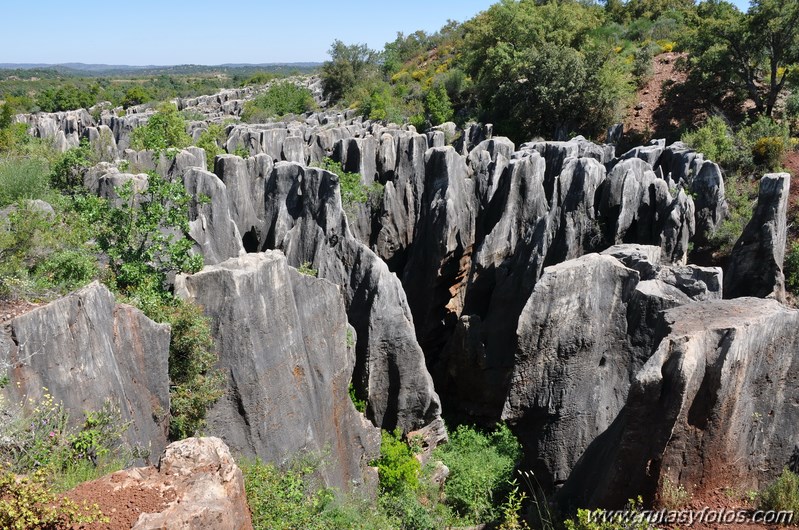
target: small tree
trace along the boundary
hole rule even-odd
[[[186,131],[186,122],[184,118],[179,112],[174,104],[166,103],[159,107],[158,111],[150,117],[146,124],[134,130],[131,136],[131,146],[138,150],[153,150],[159,153],[170,148],[180,149],[191,145],[192,140]]]
[[[745,15],[729,2],[721,1],[710,1],[700,4],[698,11],[700,23],[688,46],[691,56],[691,81],[712,101],[727,98],[731,88],[740,100],[745,96],[751,98],[758,113],[770,116],[794,63],[799,60],[799,0],[753,0],[749,11]]]
[[[431,122],[434,126],[451,120],[454,113],[446,88],[442,82],[433,86],[425,95],[425,106]]]
[[[322,65],[322,76],[324,95],[332,102],[341,101],[356,84],[377,73],[377,53],[369,48],[366,44],[345,45],[341,40],[335,40],[328,53],[332,59]]]

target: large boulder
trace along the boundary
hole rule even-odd
[[[137,530],[196,530],[210,528],[237,530],[253,530],[252,521],[247,501],[242,471],[235,463],[227,446],[218,438],[190,438],[170,444],[163,452],[157,466],[123,470],[94,481],[82,484],[66,495],[74,500],[96,503],[114,528],[131,528]]]
[[[237,453],[283,463],[301,453],[327,455],[327,463],[321,471],[328,484],[347,491],[369,479],[368,463],[379,453],[379,432],[356,411],[348,394],[355,358],[347,344],[350,339],[343,299],[337,286],[325,280],[302,275],[288,266],[286,259],[279,251],[245,255],[176,279],[176,293],[202,306],[211,323],[211,329],[220,358],[219,364],[228,378],[224,397],[209,411],[207,432],[221,436]]]
[[[742,298],[691,303],[667,310],[662,314],[659,346],[634,378],[623,409],[610,427],[600,434],[582,456],[561,492],[561,499],[582,506],[622,506],[628,499],[642,494],[646,500],[652,500],[667,480],[675,487],[682,486],[690,493],[729,486],[741,491],[761,489],[789,464],[798,442],[796,426],[799,421],[799,410],[795,405],[799,397],[799,357],[794,354],[799,346],[799,313],[772,300]]]
[[[639,281],[639,274],[623,265],[613,257],[590,254],[581,258],[546,268],[520,316],[515,366],[502,416],[519,436],[525,448],[525,455],[543,486],[550,487],[564,483],[578,458],[599,433],[607,429],[623,406],[630,383],[630,376],[644,363],[628,343],[627,306]]]
[[[123,436],[130,445],[150,450],[151,455],[158,455],[167,442],[168,418],[170,407],[168,365],[170,334],[169,326],[155,323],[134,307],[116,303],[110,290],[95,282],[77,291],[8,321],[0,334],[0,366],[11,381],[2,392],[12,402],[23,402],[28,406],[40,402],[46,393],[64,404],[73,426],[82,426],[85,411],[101,409],[107,399],[121,411],[121,421],[131,423]]]
[[[789,197],[790,175],[786,173],[766,174],[761,179],[757,205],[752,217],[731,252],[725,272],[724,287],[725,297],[730,298],[744,296],[767,297],[771,296],[783,302],[785,298],[785,292],[783,266],[787,236],[786,216]]]

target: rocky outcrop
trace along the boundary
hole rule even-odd
[[[264,217],[264,191],[265,181],[272,171],[273,161],[266,155],[261,154],[246,159],[233,155],[222,155],[217,158],[215,164],[215,172],[225,185],[228,199],[228,210],[242,238],[244,249],[249,252],[255,252],[261,249],[266,237],[266,225]]]
[[[308,168],[288,163],[277,163],[266,184],[266,223],[270,228],[266,238],[266,246],[283,250],[291,265],[298,266],[306,262],[319,271],[319,276],[340,286],[345,298],[348,318],[357,333],[356,362],[353,382],[359,392],[368,397],[367,415],[379,426],[390,429],[398,426],[407,432],[439,419],[440,404],[416,337],[410,310],[399,279],[390,273],[387,265],[352,235],[341,205],[338,177],[334,174],[317,168]]]
[[[416,327],[416,333],[422,347],[427,351],[437,351],[444,345],[462,310],[466,282],[470,268],[475,236],[476,209],[473,181],[467,178],[467,167],[463,157],[459,156],[451,146],[430,149],[425,156],[425,185],[413,249],[404,273],[403,282]]]
[[[568,477],[576,461],[597,434],[607,429],[623,406],[632,375],[643,362],[640,355],[627,342],[627,308],[639,279],[639,273],[625,267],[613,257],[591,254],[579,259],[548,267],[537,284],[519,319],[517,353],[508,396],[502,416],[514,429],[525,446],[526,458],[535,465],[533,471],[545,487],[562,484]]]
[[[226,395],[209,411],[207,432],[221,436],[236,453],[278,462],[290,461],[298,452],[319,455],[327,461],[321,471],[328,485],[347,491],[374,481],[368,463],[379,454],[380,434],[356,409],[347,393],[356,358],[347,343],[354,340],[348,329],[343,299],[337,286],[325,280],[302,275],[290,268],[281,252],[271,251],[266,253],[250,254],[209,267],[193,275],[176,277],[176,294],[200,304],[211,321],[211,329],[220,364],[227,377]]]
[[[695,198],[696,242],[700,244],[707,242],[722,222],[726,213],[725,191],[722,173],[718,165],[707,160],[702,165],[697,175],[691,180],[690,187],[691,193]]]
[[[565,483],[585,451],[614,424],[626,403],[634,379],[657,346],[663,311],[700,300],[718,300],[721,296],[721,273],[719,269],[667,265],[661,261],[661,249],[655,246],[621,245],[607,250],[603,255],[591,254],[547,268],[527,301],[519,319],[514,367],[502,416],[519,436],[525,447],[528,463],[545,488],[555,488]]]
[[[169,326],[155,323],[134,307],[115,303],[113,295],[103,286],[96,282],[69,295],[10,320],[0,335],[0,366],[11,382],[3,391],[11,402],[38,403],[47,392],[57,401],[62,401],[75,427],[82,424],[85,411],[101,409],[107,399],[120,410],[122,422],[131,422],[123,437],[130,445],[149,449],[155,456],[166,446],[170,405],[168,365],[170,334]]]
[[[374,240],[373,250],[389,265],[390,270],[401,273],[407,262],[409,248],[413,242],[417,222],[420,214],[425,184],[425,154],[428,146],[423,135],[405,133],[398,136],[396,140],[396,151],[391,150],[394,142],[389,134],[384,134],[380,151],[384,155],[379,165],[383,172],[381,180],[385,182],[383,205],[383,215],[379,218],[380,228]],[[392,157],[389,153],[396,153]]]
[[[193,199],[189,205],[189,236],[195,243],[195,251],[202,255],[206,264],[212,265],[244,253],[242,238],[229,210],[230,201],[225,184],[214,174],[202,169],[191,168],[185,173],[183,180],[186,190]]]
[[[622,411],[607,430],[601,433],[583,454],[560,495],[582,506],[622,506],[627,499],[640,494],[651,500],[667,479],[675,487],[680,484],[690,493],[716,487],[732,486],[740,490],[759,489],[780,472],[789,462],[796,446],[796,426],[799,416],[795,403],[799,396],[797,356],[793,354],[799,346],[799,312],[787,308],[772,300],[743,298],[733,300],[698,302],[667,310],[662,317],[661,339],[651,358],[635,376]]]
[[[783,266],[787,236],[786,216],[789,197],[790,175],[786,173],[764,175],[761,179],[757,205],[751,219],[733,248],[725,272],[724,290],[726,298],[733,298],[741,296],[772,297],[783,302],[785,298]]]
[[[227,446],[218,438],[190,438],[170,444],[163,452],[157,466],[123,470],[94,481],[82,484],[66,496],[97,503],[113,527],[129,527],[136,530],[158,530],[162,529],[187,530],[214,528],[236,530],[251,530],[253,526],[246,496],[243,474],[234,461]]]

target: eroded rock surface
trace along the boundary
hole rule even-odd
[[[133,307],[116,303],[107,287],[95,282],[74,293],[21,315],[5,323],[0,336],[0,367],[4,368],[2,375],[8,375],[10,382],[3,391],[11,402],[39,403],[46,392],[65,405],[74,426],[82,426],[85,411],[101,409],[107,399],[120,410],[122,422],[132,422],[123,437],[129,444],[150,450],[151,456],[157,456],[166,444],[170,409],[168,365],[170,330],[168,325],[157,324]]]
[[[180,275],[176,280],[176,294],[199,304],[211,320],[212,335],[227,381],[225,395],[209,412],[207,431],[220,436],[238,453],[280,463],[291,460],[294,454],[303,453],[322,456],[326,462],[321,471],[328,484],[347,491],[372,480],[368,464],[379,452],[380,434],[354,407],[347,392],[355,361],[348,347],[348,332],[344,302],[337,286],[325,280],[302,275],[288,266],[286,258],[279,252],[271,251],[231,259],[188,276]]]
[[[781,301],[785,301],[785,291],[783,265],[787,235],[786,215],[789,197],[790,175],[786,173],[764,175],[761,179],[757,205],[752,217],[731,252],[725,272],[725,281],[724,285],[725,297],[732,298],[742,296],[773,297]]]

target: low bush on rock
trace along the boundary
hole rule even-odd
[[[270,121],[270,118],[279,118],[291,114],[298,115],[313,110],[316,106],[312,93],[307,88],[301,87],[289,81],[282,81],[274,84],[253,100],[245,103],[241,118],[247,123],[258,123]]]
[[[336,174],[339,178],[339,182],[341,198],[345,212],[352,213],[354,208],[360,204],[366,205],[373,211],[379,208],[381,204],[384,191],[384,186],[378,182],[374,182],[368,186],[363,184],[362,185],[360,173],[353,173],[345,171],[340,163],[326,157],[321,164],[321,168]]]
[[[131,135],[131,148],[138,150],[152,150],[159,154],[170,148],[179,149],[189,146],[192,142],[191,138],[186,131],[186,120],[179,112],[174,104],[164,103],[159,107],[157,112],[150,117],[146,124],[135,129]]]

